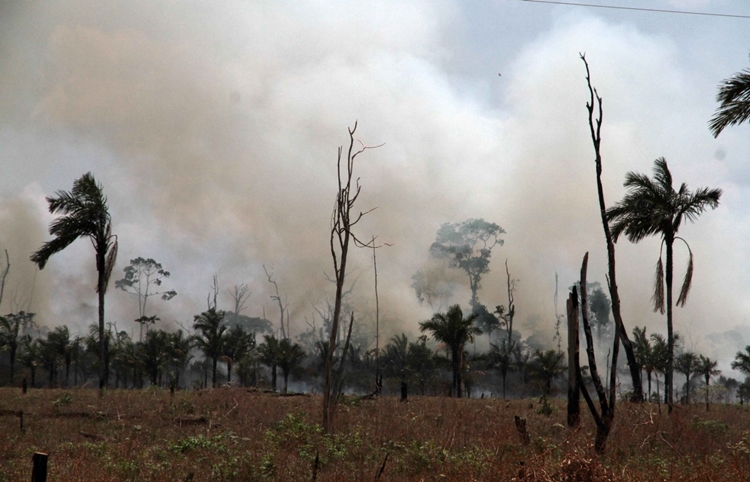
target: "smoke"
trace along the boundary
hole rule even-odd
[[[12,283],[27,287],[34,267],[20,265],[47,238],[44,196],[72,186],[72,181],[90,169],[105,187],[121,254],[114,275],[117,280],[130,258],[153,257],[173,274],[164,286],[179,291],[175,300],[150,305],[167,325],[190,323],[205,306],[213,274],[219,275],[221,307],[230,308],[229,287],[245,281],[252,293],[246,314],[276,320],[279,313],[261,265],[271,266],[290,311],[294,334],[306,328],[316,305],[332,295],[329,230],[336,185],[336,148],[349,145],[346,129],[358,121],[356,139],[367,146],[385,145],[359,155],[354,169],[362,187],[356,210],[373,209],[355,229],[359,237],[392,244],[377,251],[381,325],[386,333],[417,332],[417,323],[432,314],[417,302],[410,277],[428,262],[428,250],[441,223],[481,217],[506,229],[505,245],[494,248],[490,274],[484,277],[479,299],[488,306],[506,303],[504,259],[519,282],[516,300],[519,326],[530,321],[553,342],[555,272],[560,274],[560,299],[577,278],[583,253],[591,251],[589,280],[605,283],[606,261],[596,196],[593,158],[584,105],[588,98],[579,52],[587,52],[594,84],[604,99],[603,146],[605,194],[610,205],[623,195],[622,182],[628,170],[650,172],[652,159],[665,155],[676,178],[692,186],[722,186],[726,192],[721,209],[682,229],[697,255],[695,285],[686,309],[677,311],[678,326],[732,328],[748,310],[739,300],[747,274],[731,269],[745,258],[738,236],[720,241],[706,233],[748,229],[735,211],[745,192],[727,184],[737,150],[728,142],[720,159],[704,123],[711,114],[714,80],[696,83],[679,47],[667,36],[643,32],[634,26],[587,15],[563,16],[522,46],[491,89],[500,103],[490,104],[482,92],[449,72],[456,61],[451,36],[470,16],[455,2],[242,2],[204,3],[72,1],[3,5],[0,26],[0,137],[4,146],[0,161],[9,175],[1,180],[3,235],[0,242],[14,260]],[[42,323],[84,327],[95,320],[93,251],[80,240],[36,275],[34,306]],[[663,333],[663,320],[649,311],[651,277],[659,249],[658,239],[632,246],[624,240],[618,245],[619,277],[627,326],[646,324]],[[359,316],[371,323],[374,317],[372,250],[353,251],[351,280],[359,276],[352,303]],[[120,329],[135,330],[136,301],[110,286],[107,313]],[[453,302],[468,303],[459,289]]]

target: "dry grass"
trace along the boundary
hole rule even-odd
[[[600,459],[592,453],[593,427],[587,413],[583,413],[584,424],[574,432],[564,427],[565,409],[558,400],[550,418],[536,413],[537,404],[529,401],[471,400],[413,397],[407,404],[390,397],[372,401],[349,400],[339,408],[335,436],[324,436],[319,430],[321,399],[315,396],[281,397],[232,388],[170,394],[159,390],[127,391],[110,389],[102,399],[95,390],[34,390],[23,396],[19,389],[0,388],[0,481],[29,480],[32,454],[36,451],[49,452],[49,481],[183,481],[233,480],[311,480],[318,455],[317,481],[374,480],[385,459],[385,468],[380,480],[648,481],[695,480],[727,481],[750,480],[750,412],[743,406],[715,406],[707,414],[702,406],[679,407],[672,416],[658,414],[656,405],[620,405],[606,455]],[[522,447],[512,415],[527,417],[532,443]],[[19,428],[18,410],[24,410],[24,433]]]

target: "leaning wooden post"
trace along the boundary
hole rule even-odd
[[[33,464],[32,475],[31,482],[46,482],[47,476],[47,468],[48,454],[37,452],[33,454],[32,460]]]
[[[567,308],[568,336],[568,400],[567,423],[569,427],[574,428],[578,426],[580,422],[580,391],[578,379],[579,365],[579,317],[578,300],[574,289],[570,294],[566,304]]]

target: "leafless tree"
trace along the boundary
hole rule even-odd
[[[271,299],[277,302],[280,310],[280,319],[281,339],[285,339],[290,336],[288,328],[289,321],[288,318],[287,306],[282,299],[282,297],[279,291],[278,285],[273,272],[269,272],[265,265],[263,265],[264,272],[265,272],[269,283],[273,284],[275,291],[275,295],[271,295]],[[285,326],[285,314],[286,316],[286,328]]]
[[[330,247],[334,268],[334,275],[336,283],[336,290],[332,322],[325,364],[325,375],[323,405],[323,431],[331,433],[332,424],[340,393],[343,363],[348,346],[349,336],[347,337],[336,380],[332,379],[333,369],[333,355],[336,348],[346,272],[350,244],[352,240],[356,246],[372,247],[370,243],[363,243],[353,234],[352,229],[369,211],[356,213],[352,212],[361,190],[359,179],[353,180],[354,162],[358,155],[371,148],[360,143],[361,147],[355,151],[355,141],[354,134],[357,128],[356,121],[354,127],[348,129],[349,137],[349,146],[345,159],[342,146],[338,148],[337,172],[338,188],[336,199],[331,218]],[[350,334],[355,314],[352,311],[349,329]]]
[[[598,196],[601,218],[607,246],[608,260],[608,275],[607,279],[612,305],[612,311],[616,326],[616,333],[623,345],[631,375],[633,387],[632,402],[640,402],[644,400],[642,388],[640,367],[635,356],[634,349],[625,329],[621,313],[619,293],[616,278],[616,263],[614,242],[607,218],[607,210],[605,202],[601,177],[602,171],[602,160],[600,151],[602,116],[603,118],[602,100],[595,88],[592,87],[589,68],[584,54],[579,54],[586,67],[586,77],[590,98],[586,105],[588,112],[588,120],[591,138],[594,146]],[[594,108],[598,107],[598,117],[595,119]],[[581,285],[582,296],[586,289],[586,285]]]

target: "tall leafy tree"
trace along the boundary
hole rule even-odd
[[[746,69],[733,75],[729,78],[724,80],[719,86],[719,90],[717,96],[717,100],[720,104],[716,112],[709,122],[709,127],[714,137],[718,137],[725,127],[742,123],[750,119],[750,69]]]
[[[158,291],[163,281],[171,276],[170,272],[163,269],[162,265],[151,258],[147,259],[140,257],[130,260],[130,265],[124,268],[124,278],[115,281],[115,287],[130,294],[137,296],[139,307],[139,318],[135,320],[140,326],[139,341],[143,341],[143,326],[149,324],[153,324],[159,319],[155,316],[147,316],[146,311],[148,299],[160,295],[162,300],[168,301],[176,296],[177,292],[173,290]]]
[[[661,237],[666,259],[666,277],[661,253],[658,260],[654,288],[654,310],[664,313],[665,301],[664,285],[666,280],[666,299],[668,356],[665,385],[668,405],[671,411],[673,400],[673,375],[674,353],[673,318],[673,247],[675,240],[680,239],[677,234],[684,221],[694,222],[707,208],[717,208],[722,193],[721,189],[700,188],[691,192],[685,183],[681,184],[678,190],[674,190],[672,177],[665,158],[657,158],[654,164],[654,175],[653,180],[644,174],[632,172],[627,173],[624,185],[627,189],[625,197],[607,211],[607,218],[611,226],[612,236],[615,241],[623,234],[633,243],[637,243],[647,237],[657,235]],[[676,304],[680,306],[685,304],[691,284],[693,269],[692,254],[688,247],[690,254],[689,265]]]
[[[706,411],[709,411],[710,407],[709,403],[710,397],[710,378],[721,374],[721,370],[718,370],[718,361],[702,355],[699,355],[698,365],[697,363],[696,373],[700,374],[704,378],[705,386],[705,393]]]
[[[101,185],[97,183],[90,171],[75,181],[71,191],[57,191],[54,196],[46,198],[49,206],[49,212],[54,215],[60,215],[50,224],[49,232],[54,238],[46,243],[30,257],[42,270],[51,256],[63,250],[79,238],[89,238],[95,250],[96,268],[98,273],[96,291],[98,295],[99,345],[100,359],[105,360],[105,295],[109,279],[115,264],[117,253],[117,236],[112,234],[111,219],[106,198],[103,193]],[[100,390],[104,389],[106,381],[105,367],[103,363],[100,369]]]
[[[226,325],[221,323],[226,313],[213,307],[199,315],[195,315],[193,328],[199,332],[195,335],[196,346],[203,351],[206,357],[212,359],[212,386],[216,388],[217,374],[217,363],[222,354],[225,339],[224,334],[227,329]]]
[[[504,241],[499,237],[506,232],[497,224],[484,221],[484,219],[470,219],[460,223],[444,223],[437,232],[436,240],[430,247],[430,255],[440,258],[447,259],[451,267],[463,269],[469,278],[471,293],[470,303],[472,308],[478,303],[477,293],[481,285],[482,276],[489,272],[489,266],[492,248],[497,245],[502,245]]]
[[[462,371],[464,367],[464,348],[467,343],[473,341],[474,335],[481,334],[481,330],[473,324],[478,315],[473,314],[465,318],[459,305],[452,305],[446,313],[437,313],[429,320],[424,321],[419,324],[421,332],[430,332],[433,338],[437,341],[445,344],[451,355],[451,364],[453,375],[453,391],[458,399],[462,397]]]

